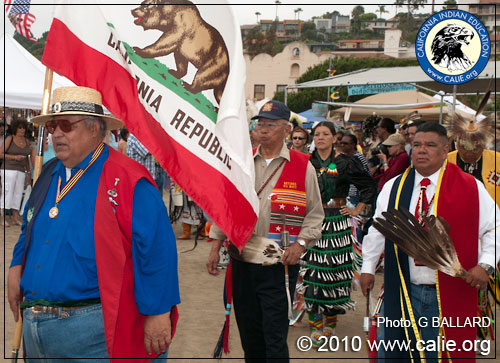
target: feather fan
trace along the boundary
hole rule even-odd
[[[462,266],[458,259],[456,251],[448,232],[449,228],[448,223],[442,217],[428,216],[423,218],[423,225],[419,224],[417,219],[405,208],[399,210],[394,209],[382,213],[384,218],[376,218],[372,225],[387,238],[393,242],[407,254],[431,269],[436,269],[444,273],[454,277],[466,278],[467,272]]]

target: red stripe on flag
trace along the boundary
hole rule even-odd
[[[32,24],[37,18],[33,15],[29,13],[27,14],[10,14],[9,18],[13,24],[17,32],[28,39],[36,42],[36,40],[33,36],[30,29]]]
[[[10,10],[12,6],[12,1],[14,0],[5,0],[4,3],[5,9],[5,13],[8,14],[9,14]]]
[[[136,80],[121,66],[103,54],[85,44],[68,29],[66,25],[56,18],[54,18],[49,34],[42,61],[45,65],[68,78],[78,85],[97,89],[102,93],[104,105],[117,117],[123,120],[130,131],[140,139],[187,194],[202,208],[239,248],[242,248],[253,232],[257,217],[250,203],[224,175],[192,153],[167,134],[158,122],[149,114],[138,100]]]

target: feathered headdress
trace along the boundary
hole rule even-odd
[[[476,120],[477,116],[482,113],[489,99],[491,92],[491,81],[487,91],[483,97],[477,110],[475,116],[463,117],[455,112],[453,124],[450,116],[444,117],[444,123],[447,127],[451,138],[461,144],[465,150],[472,151],[479,145],[486,147],[495,137],[495,126],[494,117],[491,115],[486,117],[477,123]]]
[[[368,139],[371,138],[378,124],[382,118],[375,113],[372,114],[372,115],[366,118],[362,125],[363,137],[364,139]]]
[[[417,110],[415,110],[403,117],[400,121],[400,126],[403,126],[407,124],[411,124],[411,123],[420,119],[421,117]]]

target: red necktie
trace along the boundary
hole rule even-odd
[[[427,216],[429,209],[429,203],[426,194],[426,189],[430,182],[429,178],[424,178],[420,183],[421,188],[418,201],[416,207],[414,215],[418,220],[421,225],[424,217]],[[416,260],[414,260],[415,266],[424,266],[423,264]]]
[[[414,215],[418,220],[421,225],[424,217],[427,216],[429,209],[429,203],[426,194],[426,189],[429,184],[430,184],[430,180],[428,178],[424,178],[420,183],[421,188],[418,201],[416,207]]]

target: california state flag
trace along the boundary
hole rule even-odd
[[[92,5],[74,5],[67,1],[57,1],[53,20],[42,61],[48,67],[72,80],[77,85],[94,88],[102,92],[104,104],[112,114],[123,120],[127,128],[136,135],[186,193],[203,209],[241,250],[250,236],[257,220],[258,202],[254,188],[253,160],[246,116],[244,97],[245,71],[239,27],[230,6],[224,1],[211,2],[211,5],[195,5],[189,1],[147,0],[138,5],[136,1],[122,1],[122,5],[100,5],[98,0]]]

